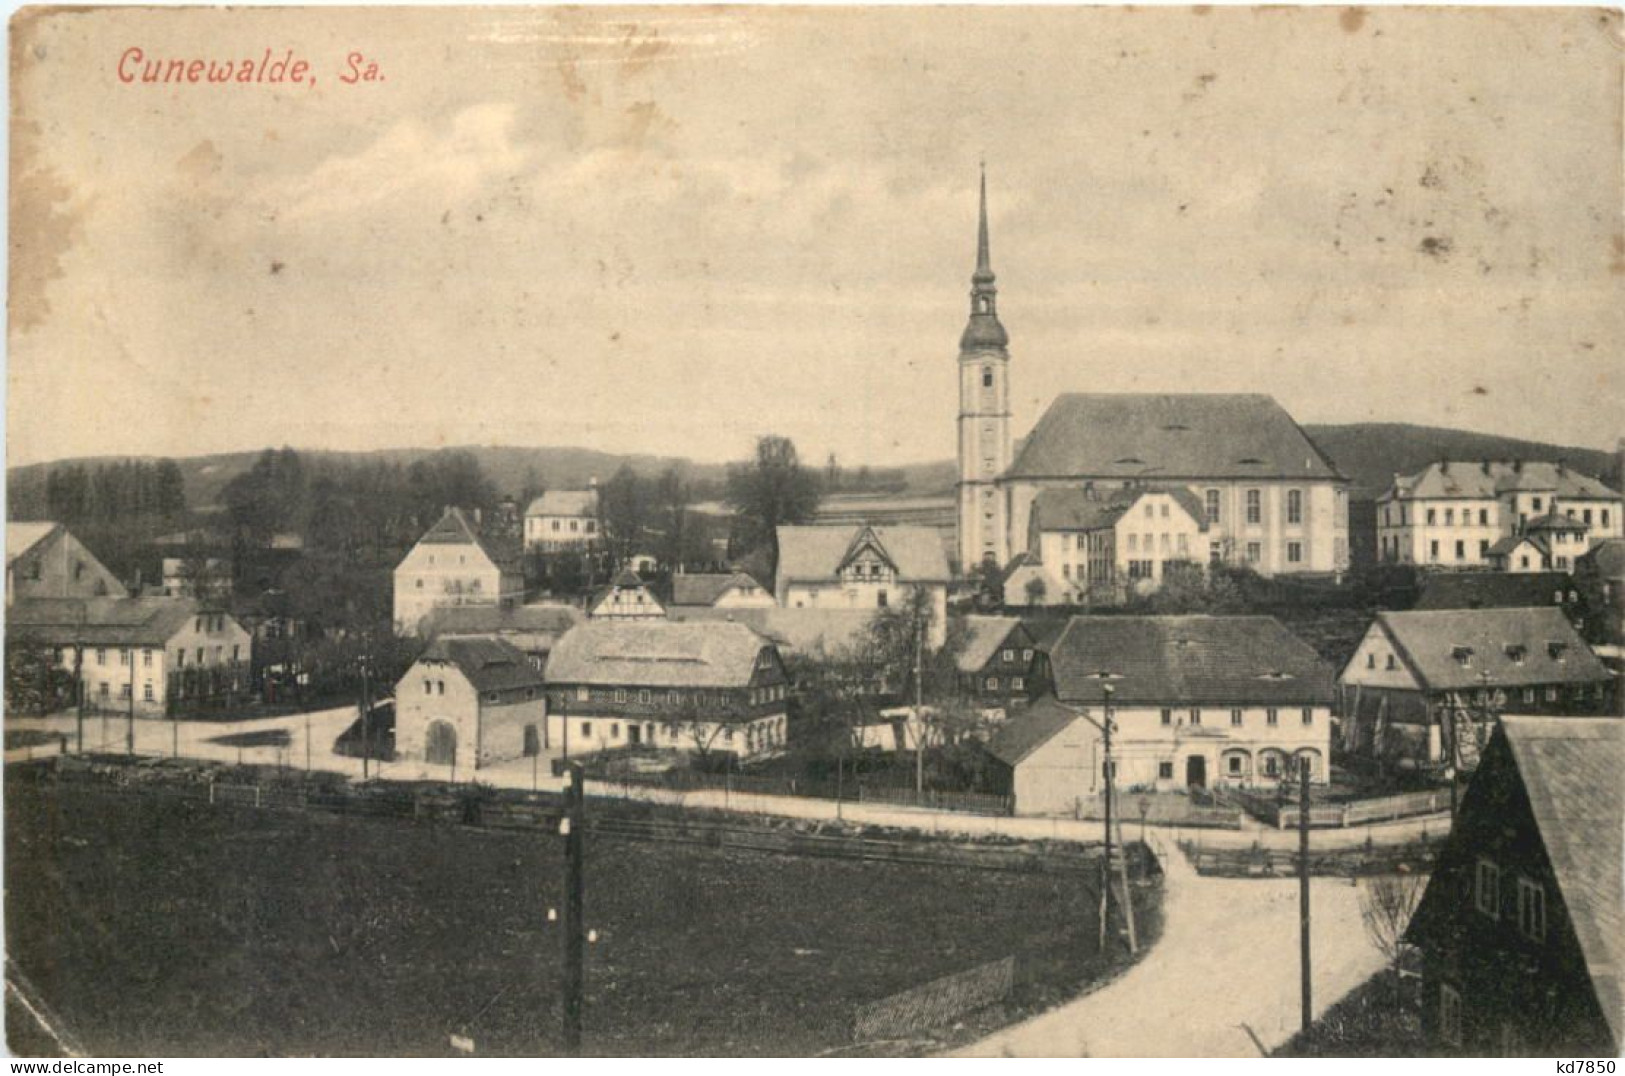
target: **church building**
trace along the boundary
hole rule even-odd
[[[1016,454],[1011,431],[1009,340],[997,312],[997,288],[990,263],[985,174],[981,186],[977,260],[972,280],[970,316],[959,346],[957,549],[961,572],[990,560],[1001,568],[1032,545],[1028,531],[1035,501],[1044,490],[1086,491],[1101,497],[1142,486],[1186,489],[1201,506],[1204,548],[1190,551],[1193,562],[1244,565],[1264,574],[1337,574],[1349,566],[1348,481],[1272,396],[1257,394],[1066,394],[1055,399]]]

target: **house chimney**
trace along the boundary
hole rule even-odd
[[[1520,459],[1516,459],[1512,461],[1512,468],[1514,473],[1521,474],[1523,467],[1523,461]]]
[[[589,479],[588,485],[590,489],[596,490],[598,486],[598,480],[596,475],[592,475]]]
[[[1560,457],[1556,462],[1556,473],[1560,476],[1566,475],[1566,459]]]
[[[1448,474],[1449,472],[1450,461],[1447,459],[1443,459],[1439,461],[1439,469],[1441,474]]]
[[[1491,474],[1492,468],[1490,459],[1482,459],[1481,466],[1483,473],[1487,475]]]

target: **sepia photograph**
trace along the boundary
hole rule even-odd
[[[31,6],[9,15],[3,817],[4,1044],[14,1072],[165,1074],[194,1059],[517,1058],[1276,1058],[1522,1058],[1614,1073],[1625,1009],[1625,15],[1609,7],[672,6]]]

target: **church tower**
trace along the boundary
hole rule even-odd
[[[959,359],[960,401],[958,420],[959,467],[958,498],[958,547],[961,571],[968,573],[990,557],[1001,569],[1009,559],[1006,493],[994,483],[1010,467],[1012,450],[1008,385],[1008,337],[997,315],[995,277],[990,264],[985,167],[981,179],[977,264],[972,279],[970,318],[961,338]]]

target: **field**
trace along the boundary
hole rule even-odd
[[[444,1055],[453,1031],[473,1037],[481,1054],[558,1053],[558,944],[545,913],[561,903],[560,840],[457,826],[227,807],[85,786],[6,780],[6,942],[12,958],[75,1036],[95,1053],[128,1055]],[[601,940],[589,948],[584,1049],[592,1054],[808,1054],[846,1046],[854,1006],[999,957],[1017,955],[1018,985],[1011,1013],[1060,999],[1098,975],[1093,880],[1084,876],[856,862],[594,838],[588,851],[587,921]]]

